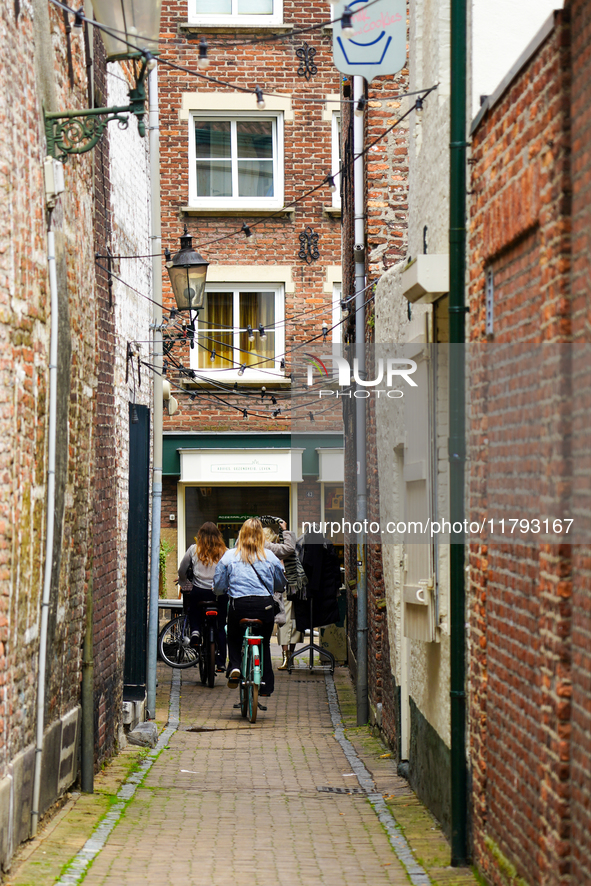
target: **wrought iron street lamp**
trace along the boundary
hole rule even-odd
[[[106,107],[60,112],[44,112],[46,135],[49,155],[65,162],[70,154],[82,154],[95,147],[109,122],[116,120],[123,129],[129,126],[129,115],[136,115],[140,137],[145,135],[144,113],[146,96],[145,79],[148,68],[157,54],[162,0],[92,0],[96,23],[101,31],[108,61],[127,59],[136,61],[135,87],[129,89],[129,102],[127,106]]]
[[[197,311],[203,307],[206,276],[209,263],[202,258],[192,247],[192,237],[188,233],[187,225],[184,226],[184,235],[180,237],[181,249],[166,264],[177,306],[179,311]]]

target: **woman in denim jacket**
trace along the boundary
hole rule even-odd
[[[239,624],[242,618],[255,618],[261,620],[260,634],[263,638],[262,646],[263,656],[263,683],[259,695],[270,696],[274,688],[274,677],[271,660],[270,641],[274,624],[274,613],[273,592],[283,590],[284,576],[280,560],[270,551],[266,551],[262,523],[256,518],[248,518],[241,528],[235,548],[226,551],[216,567],[213,587],[216,594],[228,593],[229,601],[227,626],[228,658],[227,674],[229,687],[236,688],[240,680],[241,647],[245,628]]]

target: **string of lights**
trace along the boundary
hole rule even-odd
[[[304,317],[311,319],[315,316],[321,316],[325,314],[330,310],[338,303],[349,306],[355,297],[355,293],[345,298],[341,297],[320,308],[315,307],[297,314],[288,317],[283,320],[271,325],[264,327],[267,331],[273,331],[283,326],[299,321]],[[154,300],[134,287],[113,271],[96,261],[97,266],[118,281],[135,293],[153,304],[158,304]],[[216,324],[214,328],[226,331],[247,331],[240,327],[228,326],[221,324]],[[363,293],[376,284],[370,283],[359,292]],[[172,309],[171,313],[176,315],[177,311]],[[175,322],[172,328],[179,328]],[[186,333],[183,328],[183,337],[186,338]],[[198,321],[202,323],[208,322],[208,326],[211,325],[208,321]],[[167,329],[169,324],[165,324]]]
[[[275,33],[260,37],[256,37],[241,42],[231,41],[221,41],[211,45],[220,47],[233,46],[248,46],[272,42],[292,41],[296,37],[322,29],[341,22],[344,29],[351,26],[351,19],[353,12],[347,5],[342,16],[305,27],[296,28],[286,33]],[[75,26],[80,26],[84,21],[106,32],[111,36],[137,51],[137,45],[129,43],[125,38],[125,32],[115,28],[109,28],[98,23],[84,14],[82,7],[76,11],[61,0],[50,0],[54,5],[75,17]],[[365,10],[376,4],[380,0],[372,0],[364,6]],[[171,42],[160,37],[157,43],[166,45]],[[142,39],[140,34],[138,41]]]
[[[227,408],[242,413],[244,418],[254,417],[266,419],[270,417],[268,413],[263,413],[230,403],[212,392],[200,390],[193,390],[190,394],[186,389],[169,379],[152,364],[138,358],[140,364],[162,378],[168,380],[172,389],[178,393],[187,394],[185,405],[189,406],[197,400],[214,400],[221,403]],[[311,422],[315,421],[315,417],[335,410],[336,401],[330,404],[327,408],[315,413],[309,409],[310,404],[302,404],[286,408],[277,408],[272,411],[273,418],[277,418],[279,414],[286,416],[298,409],[303,408],[308,409]]]

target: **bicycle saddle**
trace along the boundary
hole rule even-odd
[[[246,618],[242,618],[239,623],[241,626],[256,625],[262,625],[262,621],[258,619]]]

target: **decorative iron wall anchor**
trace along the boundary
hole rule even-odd
[[[296,50],[296,55],[300,60],[300,65],[297,71],[298,76],[303,77],[308,81],[318,73],[318,69],[313,59],[316,54],[316,49],[304,42],[301,47]]]
[[[309,225],[299,236],[300,248],[298,255],[300,259],[304,260],[308,265],[319,259],[320,255],[318,247],[319,234],[314,231]]]

